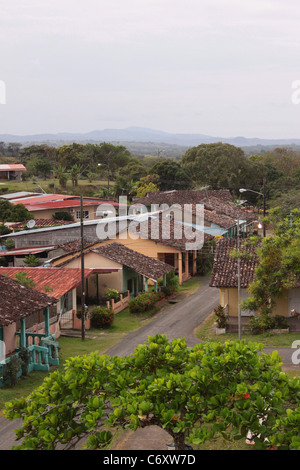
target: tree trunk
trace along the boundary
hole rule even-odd
[[[178,433],[180,434],[176,434],[174,437],[175,450],[185,450],[185,434],[183,433]]]

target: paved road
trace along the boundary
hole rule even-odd
[[[136,346],[147,341],[149,335],[166,334],[169,339],[178,338],[185,338],[188,346],[193,346],[199,342],[193,335],[194,330],[213,310],[219,303],[219,297],[217,289],[213,289],[209,287],[209,278],[202,278],[200,288],[193,294],[173,305],[169,305],[160,312],[152,321],[135,332],[130,333],[119,343],[106,351],[106,354],[113,355],[123,356],[132,354]]]

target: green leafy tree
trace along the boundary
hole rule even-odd
[[[41,265],[42,264],[39,258],[36,256],[32,254],[28,254],[30,255],[25,256],[24,262],[27,267],[37,267]]]
[[[159,183],[158,183],[160,191],[175,190],[181,190],[192,189],[193,185],[193,182],[191,177],[191,173],[188,167],[184,167],[179,163],[175,161],[166,160],[162,160],[154,165],[151,170],[151,174],[157,174],[159,177]]]
[[[237,194],[239,189],[245,185],[250,185],[251,189],[256,190],[258,174],[254,170],[256,162],[252,163],[248,161],[242,149],[226,143],[213,143],[211,144],[204,144],[188,149],[182,158],[182,164],[185,169],[189,170],[194,182],[198,185],[208,185],[213,189],[230,189]]]
[[[202,343],[192,348],[187,347],[184,339],[175,339],[170,342],[164,334],[149,338],[148,343],[139,346],[131,356],[122,357],[93,354],[67,359],[62,372],[55,371],[46,377],[42,385],[25,398],[16,399],[6,404],[5,415],[10,420],[22,418],[23,424],[16,432],[18,439],[22,439],[20,449],[55,449],[59,443],[70,449],[82,437],[88,437],[88,445],[97,450],[111,439],[111,431],[101,431],[103,425],[113,428],[121,425],[125,428],[135,430],[141,427],[157,425],[166,430],[174,440],[176,450],[184,450],[185,442],[202,443],[219,435],[226,439],[245,439],[249,430],[253,435],[256,448],[266,449],[270,442],[280,448],[290,448],[299,447],[299,429],[296,418],[300,387],[299,378],[290,378],[282,372],[278,352],[266,356],[262,350],[262,345],[241,341],[220,343]]]
[[[0,222],[23,222],[33,218],[32,214],[27,210],[23,204],[17,204],[15,205],[6,200],[0,199]]]
[[[279,298],[282,296],[284,289],[289,289],[296,285],[300,280],[300,210],[296,209],[291,212],[289,217],[282,217],[282,212],[279,208],[274,210],[270,211],[270,220],[274,230],[271,236],[262,239],[261,246],[257,249],[258,261],[258,266],[255,272],[255,280],[249,287],[250,296],[248,300],[243,303],[243,308],[255,311],[262,315],[270,316]]]

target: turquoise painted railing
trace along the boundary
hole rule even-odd
[[[29,352],[29,356],[28,373],[29,373],[35,370],[46,371],[50,371],[50,366],[54,366],[59,365],[59,360],[58,353],[59,343],[55,341],[54,336],[50,336],[46,337],[42,334],[34,333],[26,333],[26,347]],[[0,362],[0,387],[5,386],[4,370],[5,364],[9,363],[12,357],[19,357],[20,349],[16,349],[15,353],[7,358]],[[34,340],[37,336],[39,339],[39,344],[32,344],[28,346],[30,342],[30,337]],[[19,378],[22,374],[22,369],[20,365],[20,369],[18,373]],[[20,333],[16,333],[17,337]]]

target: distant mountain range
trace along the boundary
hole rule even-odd
[[[219,142],[228,143],[239,147],[256,146],[296,146],[300,145],[300,139],[273,139],[247,138],[240,136],[228,138],[220,137],[216,137],[200,134],[171,133],[140,127],[130,127],[123,129],[111,129],[97,130],[86,133],[67,133],[24,135],[0,134],[0,141],[8,143],[20,143],[24,145],[39,143],[47,143],[52,142],[56,143],[67,142],[109,142],[116,143],[135,142],[148,143],[146,142],[172,144],[187,147],[210,143]]]

